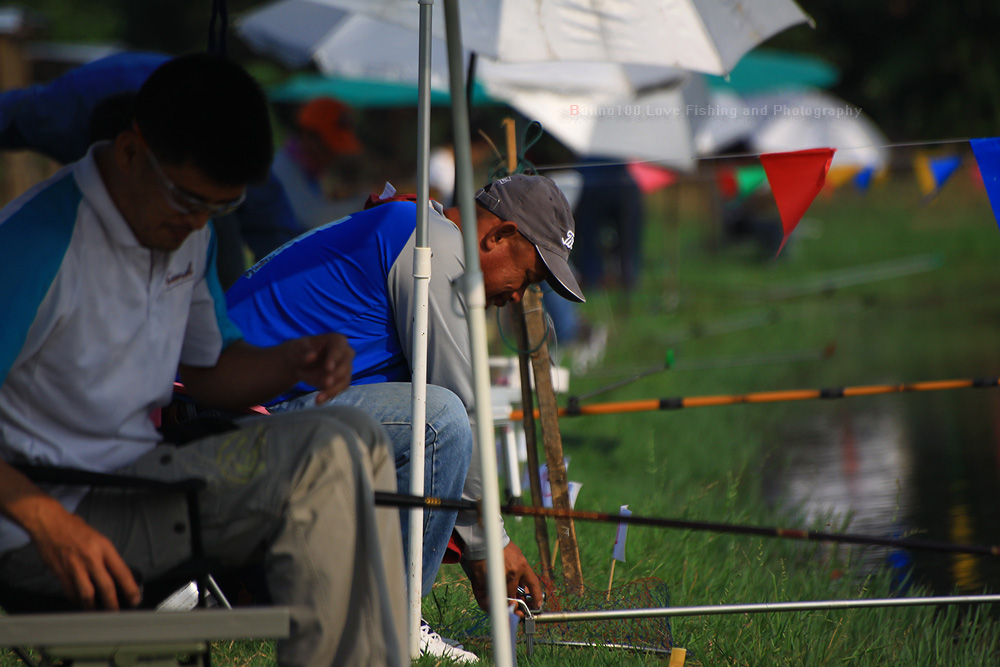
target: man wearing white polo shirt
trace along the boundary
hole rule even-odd
[[[133,573],[152,579],[189,557],[184,503],[146,496],[130,498],[98,489],[38,488],[8,464],[22,462],[64,466],[173,480],[197,475],[208,485],[200,495],[202,535],[206,556],[235,567],[262,558],[272,598],[292,611],[292,637],[278,644],[278,662],[284,665],[404,664],[405,607],[398,513],[373,508],[373,488],[395,490],[395,468],[382,427],[359,410],[326,408],[247,421],[239,429],[176,448],[162,444],[152,416],[169,401],[178,368],[190,395],[205,404],[234,409],[262,402],[302,381],[319,387],[324,401],[349,386],[353,353],[341,335],[321,334],[267,348],[251,347],[228,318],[215,270],[214,236],[208,219],[235,209],[244,199],[247,184],[265,178],[273,153],[266,98],[252,77],[226,58],[201,54],[176,58],[154,71],[137,95],[133,126],[111,142],[95,144],[85,156],[0,211],[0,313],[0,516],[0,581],[32,591],[65,595],[87,607],[116,608],[138,604],[141,594]]]

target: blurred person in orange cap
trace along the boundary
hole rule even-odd
[[[355,131],[353,109],[347,105],[330,97],[321,97],[304,104],[297,113],[295,131],[275,157],[273,170],[288,194],[294,213],[301,226],[310,229],[328,223],[356,210],[362,205],[367,192],[351,198],[349,187],[336,198],[330,196],[327,186],[327,180],[337,178],[338,167],[362,154],[362,145]]]

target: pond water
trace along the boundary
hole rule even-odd
[[[884,537],[904,537],[955,543],[1000,545],[1000,389],[973,389],[849,399],[832,402],[779,429],[777,449],[764,474],[765,493],[770,500],[796,513],[813,528],[816,520],[826,520],[837,531],[848,516],[847,532]],[[934,594],[995,592],[1000,589],[1000,557],[920,551],[902,551],[873,547],[863,549],[860,556],[866,568],[886,564],[930,587]]]

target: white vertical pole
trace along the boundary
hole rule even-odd
[[[507,467],[508,485],[510,493],[514,498],[520,498],[522,494],[521,479],[517,449],[517,441],[514,423],[507,423],[502,428],[504,449]]]
[[[499,494],[487,347],[484,282],[479,259],[475,204],[473,197],[469,118],[464,96],[463,67],[464,63],[458,4],[457,0],[444,0],[449,70],[449,76],[456,162],[456,192],[462,224],[466,266],[464,284],[472,359],[475,402],[475,416],[482,480],[482,519],[486,538],[488,582],[494,663],[499,667],[510,667],[513,663],[510,628],[508,622],[507,595],[501,537]]]
[[[414,317],[412,351],[412,423],[410,466],[410,494],[424,496],[424,480],[427,350],[429,283],[431,275],[431,250],[428,246],[428,232],[430,100],[431,38],[431,18],[434,0],[419,0],[419,46],[417,178],[417,213],[413,271],[414,285]],[[408,577],[407,593],[409,630],[408,639],[409,656],[414,659],[420,656],[420,632],[422,584],[423,508],[414,508],[409,511]]]

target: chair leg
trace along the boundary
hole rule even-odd
[[[219,604],[221,606],[228,610],[232,610],[232,606],[228,600],[212,575],[208,573],[207,578],[207,585],[211,594],[215,597]]]

